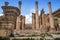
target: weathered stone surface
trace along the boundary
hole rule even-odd
[[[2,7],[4,15],[2,16],[0,16],[0,36],[9,36],[12,32],[13,34],[14,29],[16,34],[17,32],[18,35],[22,34],[26,35],[24,34],[39,34],[48,32],[52,31],[52,32],[56,31],[60,31],[60,9],[59,9],[54,12],[53,11],[53,15],[52,12],[51,3],[49,1],[48,6],[49,10],[49,14],[45,14],[44,10],[41,10],[41,12],[39,16],[38,13],[38,1],[35,2],[35,5],[36,9],[35,13],[32,14],[32,24],[25,24],[25,16],[21,15],[21,7],[22,3],[21,0],[18,4],[18,8],[16,7],[10,6],[9,7],[7,2],[4,7],[3,5]]]

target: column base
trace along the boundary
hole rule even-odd
[[[56,31],[55,28],[50,28],[50,32],[55,32]]]

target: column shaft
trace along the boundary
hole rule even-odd
[[[36,28],[38,31],[39,27],[39,23],[38,12],[38,1],[36,1]]]
[[[35,25],[36,27],[35,20],[36,20],[35,15],[36,14],[32,13],[32,28],[33,30],[36,29]]]
[[[49,16],[50,22],[51,30],[54,30],[54,21],[52,13],[51,2],[48,3],[49,12]]]
[[[19,31],[20,29],[20,16],[18,16],[16,22],[16,30]]]
[[[25,26],[25,16],[22,16],[22,30],[24,30]]]

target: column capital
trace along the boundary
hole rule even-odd
[[[45,12],[43,8],[41,11],[41,13],[44,13]]]
[[[48,2],[48,4],[51,4],[51,2]]]
[[[5,2],[5,6],[8,6],[9,3],[7,2]]]
[[[23,2],[19,1],[18,4],[21,5],[22,3]]]

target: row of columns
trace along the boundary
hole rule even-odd
[[[38,12],[38,1],[35,2],[36,8],[36,12],[35,13],[37,14],[32,13],[32,29],[40,30],[39,29],[41,28],[39,27],[46,28],[47,28],[47,25],[49,27],[50,26],[51,31],[54,31],[55,30],[54,25],[54,21],[52,13],[51,2],[48,2],[49,15],[48,16],[45,14],[44,13],[44,9],[41,10],[41,15],[39,17]]]
[[[35,13],[37,14],[32,13],[32,28],[38,30],[39,30],[41,25],[42,25],[42,29],[44,27],[45,28],[47,24],[45,20],[46,20],[46,16],[45,16],[43,8],[41,11],[42,15],[40,18],[40,19],[39,21],[38,9],[38,1],[36,1],[35,4],[36,8],[36,12]],[[49,21],[51,29],[54,29],[54,22],[53,18],[52,13],[51,3],[49,1],[48,5],[49,11]],[[25,17],[22,16],[20,17],[21,16],[17,17],[17,25],[20,25],[16,28],[19,29],[18,27],[23,26],[20,28],[24,29],[25,23],[24,25],[25,21]],[[21,12],[21,4],[23,3],[19,2],[19,7],[18,7],[20,10],[20,14]],[[19,23],[20,21],[21,23],[22,24]],[[40,26],[39,27],[39,25],[40,25]]]

